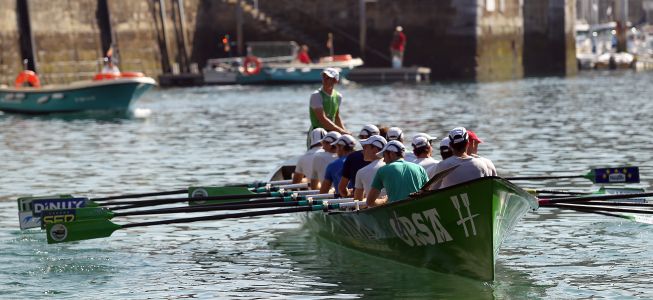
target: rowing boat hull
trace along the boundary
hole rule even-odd
[[[307,227],[322,237],[341,245],[384,258],[443,273],[450,273],[485,281],[494,280],[495,262],[501,243],[518,220],[529,210],[538,207],[535,198],[503,179],[494,177],[487,177],[481,179],[448,188],[384,206],[353,212],[345,212],[325,214],[320,212],[303,213],[302,218]]]
[[[146,77],[140,78],[125,78],[110,80],[88,81],[77,82],[64,86],[48,86],[41,88],[0,88],[0,110],[14,112],[36,114],[87,111],[127,111],[135,100],[156,84],[153,79]]]

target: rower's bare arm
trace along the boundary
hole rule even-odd
[[[340,133],[346,134],[344,133],[350,134],[346,129],[342,121],[338,110],[336,113],[335,118],[335,124],[339,127],[343,129],[343,132]]]
[[[301,183],[304,177],[304,174],[300,173],[294,172],[292,176],[292,183],[294,184]]]
[[[324,194],[329,193],[329,192],[331,188],[332,184],[331,180],[326,179],[322,181],[320,189],[320,194]]]
[[[346,132],[346,130],[345,129],[340,127],[335,123],[326,117],[326,115],[324,112],[323,108],[312,108],[320,124],[328,131],[336,131],[342,133]],[[337,114],[336,117],[336,121],[338,117],[338,115]]]
[[[355,188],[357,189],[354,189],[354,199],[357,200],[363,200],[364,194],[364,190],[359,188]]]
[[[347,197],[349,196],[349,192],[347,188],[347,187],[349,183],[349,179],[345,177],[341,177],[338,188],[338,194],[342,197]]]
[[[310,189],[317,190],[315,189],[320,189],[320,183],[319,179],[310,179]]]
[[[368,207],[372,207],[376,206],[376,201],[380,193],[380,191],[379,190],[375,188],[371,188],[371,189],[368,193],[366,200]]]

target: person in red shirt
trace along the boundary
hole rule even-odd
[[[306,45],[302,45],[298,53],[297,58],[299,62],[306,64],[310,64],[311,62],[311,60],[308,54],[308,46]]]
[[[403,32],[402,26],[397,26],[391,43],[390,48],[392,56],[392,62],[393,68],[401,68],[403,63],[403,58],[406,40],[406,36]]]

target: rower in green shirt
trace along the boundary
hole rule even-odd
[[[334,89],[339,80],[339,71],[334,68],[326,68],[322,73],[322,87],[314,92],[310,98],[310,107],[309,112],[311,124],[309,131],[316,128],[323,128],[328,131],[335,131],[344,134],[351,134],[346,129],[341,120],[339,110],[342,100],[342,95]]]
[[[415,163],[407,162],[403,159],[405,148],[403,144],[395,140],[387,143],[381,152],[377,153],[377,156],[383,155],[386,165],[378,169],[373,181],[366,200],[368,207],[378,206],[389,202],[393,202],[408,198],[410,194],[418,191],[428,180],[427,174],[423,167]],[[385,199],[377,199],[380,193],[384,187],[389,198]]]

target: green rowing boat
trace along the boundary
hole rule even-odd
[[[503,178],[495,177],[485,177],[437,191],[430,191],[384,206],[361,210],[325,213],[319,212],[300,213],[302,221],[311,230],[320,236],[343,246],[387,259],[443,273],[449,273],[485,281],[493,281],[495,274],[495,264],[501,243],[515,225],[527,211],[538,209],[537,198]],[[281,167],[270,176],[270,180],[287,179],[289,172],[293,167],[292,162]]]

